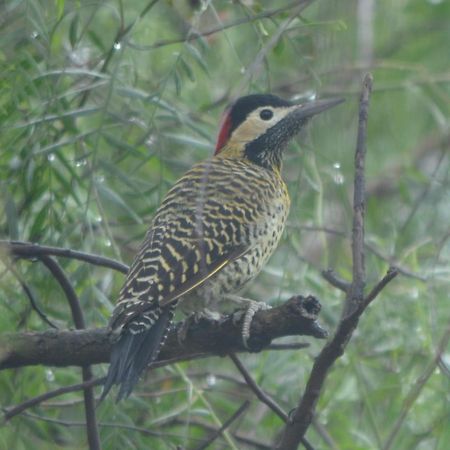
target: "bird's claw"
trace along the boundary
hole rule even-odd
[[[251,324],[254,316],[258,311],[263,310],[271,309],[271,306],[266,303],[253,300],[234,295],[228,295],[227,298],[232,301],[241,305],[242,313],[244,316],[242,324],[242,342],[244,346],[247,350],[252,350],[248,342],[250,338]],[[238,315],[238,320],[242,319],[242,315]]]
[[[263,310],[271,309],[271,306],[266,303],[262,302],[258,302],[253,300],[248,300],[248,306],[245,311],[242,326],[242,342],[244,346],[247,350],[252,350],[248,343],[250,336],[251,324],[254,316],[258,311]]]

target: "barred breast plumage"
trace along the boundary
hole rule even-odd
[[[127,280],[121,291],[115,312],[111,320],[112,329],[118,329],[129,322],[130,317],[136,314],[136,309],[148,311],[128,325],[131,330],[151,325],[153,309],[148,309],[149,303],[154,302],[159,306],[165,306],[180,301],[183,310],[183,295],[200,298],[206,307],[212,302],[217,303],[224,294],[236,292],[257,275],[276,247],[282,233],[289,209],[289,196],[284,182],[276,173],[242,160],[215,158],[196,165],[170,190],[155,216],[153,223],[130,270]],[[226,265],[214,275],[210,274],[226,260]]]

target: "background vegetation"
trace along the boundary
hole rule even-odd
[[[369,120],[367,169],[368,203],[366,232],[368,287],[378,280],[390,264],[396,264],[402,273],[368,310],[344,356],[334,367],[318,406],[318,417],[306,436],[315,449],[446,449],[450,447],[449,290],[450,268],[450,59],[450,3],[444,0],[274,1],[119,1],[12,0],[0,3],[0,232],[4,239],[17,239],[101,254],[129,263],[164,193],[193,163],[211,155],[222,110],[236,96],[251,92],[272,92],[288,98],[306,99],[334,95],[346,97],[346,103],[318,118],[286,154],[284,175],[294,201],[286,234],[276,254],[248,292],[250,297],[278,303],[297,293],[312,293],[322,300],[322,323],[332,332],[340,316],[343,295],[321,278],[321,269],[331,267],[343,278],[350,278],[351,195],[358,98],[363,71],[371,70],[375,80]],[[130,399],[117,405],[110,398],[97,411],[103,448],[195,449],[248,398],[252,404],[229,431],[251,441],[219,438],[209,448],[242,448],[269,448],[281,429],[282,421],[250,392],[229,359],[213,358],[150,371]],[[0,276],[0,331],[44,330],[49,327],[33,309],[20,284],[25,281],[45,315],[59,328],[73,328],[70,312],[57,284],[42,265],[19,260],[15,264],[4,255]],[[0,449],[86,448],[82,392],[74,392],[36,407],[0,426]],[[287,411],[294,407],[307,379],[311,364],[324,342],[310,339],[309,349],[245,355],[241,358],[261,387]],[[124,276],[116,272],[69,260],[59,260],[79,294],[88,327],[105,326]],[[0,372],[1,407],[9,406],[57,387],[80,382],[80,369],[36,367]],[[107,366],[94,367],[95,375],[104,375]],[[298,4],[312,3],[298,15]]]

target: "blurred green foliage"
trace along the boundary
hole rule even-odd
[[[332,331],[340,317],[343,295],[323,281],[319,270],[332,266],[344,279],[351,276],[349,236],[351,229],[351,199],[358,96],[363,72],[372,71],[375,81],[369,120],[367,173],[368,201],[366,233],[368,288],[378,281],[392,262],[403,272],[368,310],[346,352],[333,369],[318,406],[317,420],[306,436],[316,449],[450,449],[450,353],[447,345],[437,361],[434,354],[449,325],[450,235],[449,145],[450,139],[450,2],[444,0],[316,1],[295,18],[295,6],[284,1],[119,1],[11,0],[0,4],[0,233],[4,239],[17,239],[93,252],[129,263],[165,191],[192,164],[211,155],[222,110],[234,97],[250,92],[273,92],[285,97],[308,98],[331,95],[345,96],[346,103],[316,119],[310,128],[287,152],[284,172],[293,200],[288,228],[281,246],[247,294],[254,298],[281,301],[296,293],[312,293],[323,300],[322,321]],[[269,448],[283,426],[279,419],[253,397],[229,360],[212,359],[150,371],[131,398],[117,405],[109,399],[97,410],[103,448],[194,448],[248,398],[252,406],[229,431],[267,445],[258,447],[235,437],[236,448]],[[69,309],[58,286],[40,263],[15,261],[16,276],[9,269],[14,262],[5,257],[0,269],[0,330],[44,330],[48,327],[32,309],[17,277],[27,283],[44,313],[61,328],[73,327]],[[86,448],[82,395],[79,391],[43,404],[0,426],[0,449]],[[313,341],[307,350],[271,352],[242,356],[253,377],[288,411],[294,407],[307,379],[313,359],[324,343]],[[105,326],[124,276],[75,261],[60,260],[79,294],[89,327]],[[2,408],[55,388],[80,381],[80,369],[31,367],[0,373]],[[220,438],[210,448],[230,448],[230,442]],[[416,396],[417,382],[430,369],[429,376]],[[106,366],[94,367],[96,375],[104,375]]]

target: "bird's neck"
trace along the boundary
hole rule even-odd
[[[249,164],[261,167],[272,172],[276,175],[281,177],[282,164],[280,152],[273,151],[262,154],[262,153],[257,156],[253,157],[246,151],[246,147],[248,144],[243,145],[239,143],[231,142],[225,145],[215,157],[219,158],[239,160]]]

